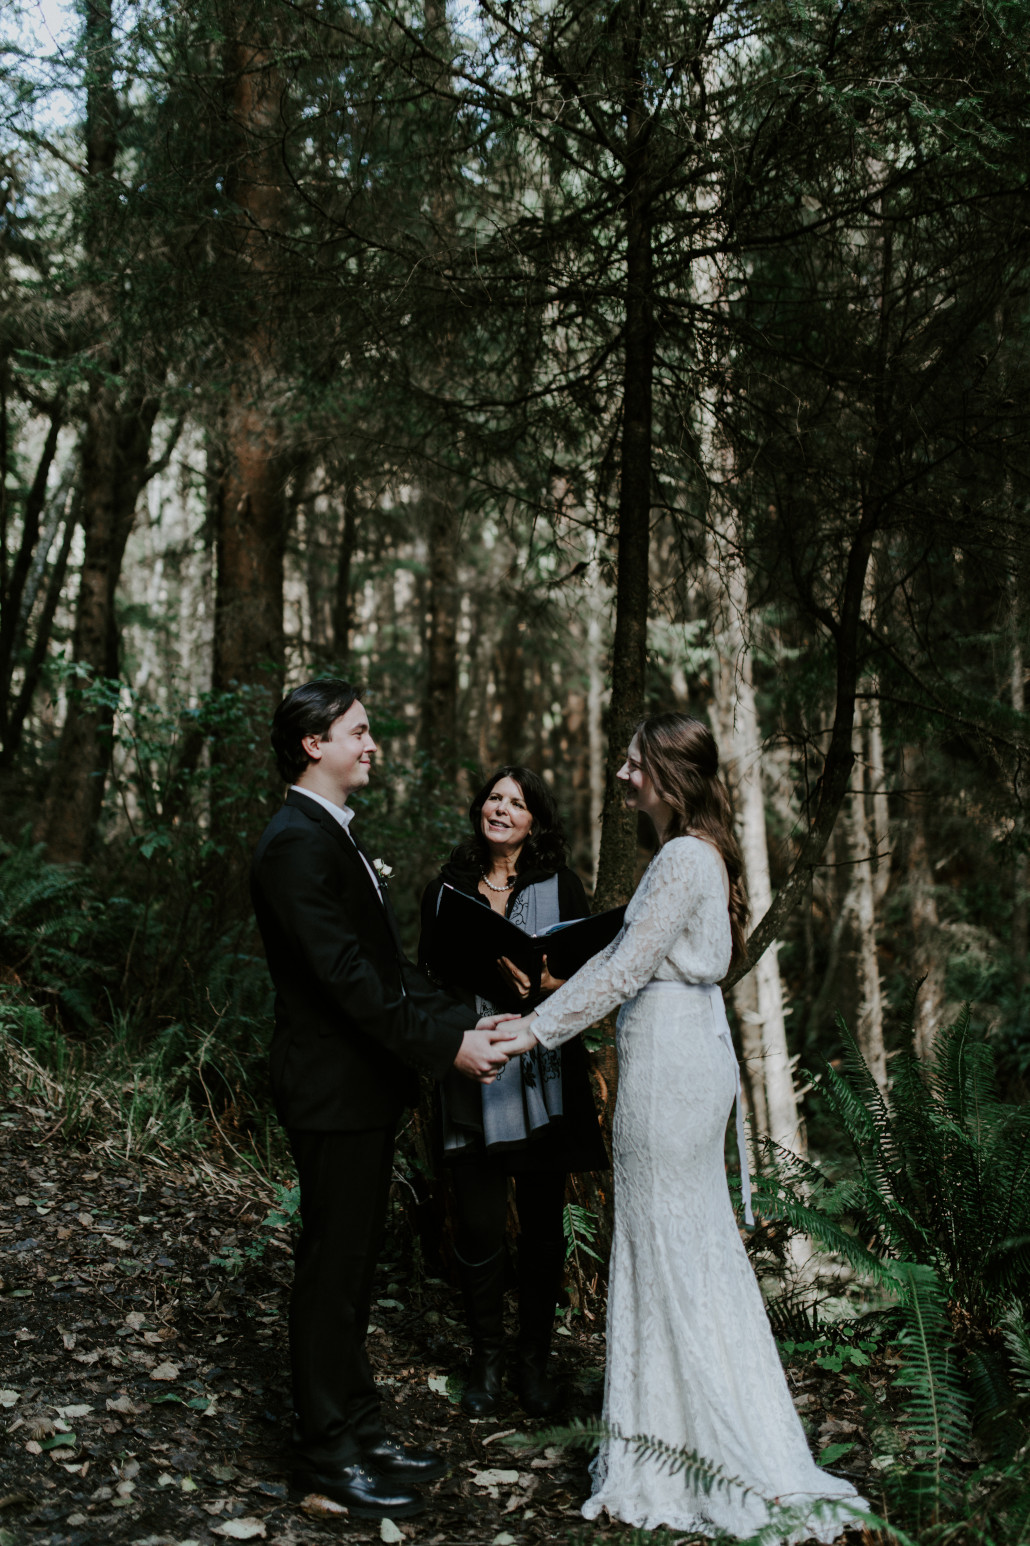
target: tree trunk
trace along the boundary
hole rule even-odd
[[[0,758],[0,767],[7,767],[12,764],[20,746],[22,733],[44,666],[58,605],[61,599],[81,501],[75,499],[67,511],[60,546],[49,576],[40,575],[40,585],[46,579],[46,593],[35,627],[32,647],[18,694],[11,707],[6,736]],[[47,557],[56,529],[44,542]]]
[[[594,904],[597,911],[628,901],[634,881],[636,821],[624,810],[623,793],[615,776],[644,709],[649,585],[654,349],[652,218],[649,178],[650,119],[645,100],[641,70],[641,22],[638,1],[628,11],[625,40],[627,98],[625,191],[626,229],[625,335],[617,554],[616,617],[612,652],[610,708],[601,839]]]
[[[752,913],[764,917],[772,903],[762,767],[763,748],[753,681],[752,656],[741,624],[748,610],[747,578],[739,558],[739,535],[730,531],[721,576],[724,589],[719,601],[723,624],[715,666],[718,689],[719,740],[735,798],[737,827]],[[778,957],[778,943],[774,940],[732,992],[741,1028],[742,1050],[751,1089],[755,1139],[769,1137],[779,1148],[798,1154],[805,1153],[805,1140],[794,1091]]]
[[[4,555],[3,585],[0,589],[0,739],[5,759],[10,757],[9,743],[12,681],[23,633],[22,623],[24,616],[23,601],[40,538],[41,519],[46,502],[47,483],[56,452],[58,437],[62,422],[62,410],[56,407],[51,414],[49,427],[33,481],[25,501],[19,549],[9,575],[6,566],[6,487],[2,492],[5,516],[0,537],[0,548]],[[6,402],[3,403],[3,422],[6,460]],[[6,482],[6,465],[0,471]]]
[[[603,599],[597,570],[596,545],[587,574],[587,671],[588,675],[587,716],[589,767],[589,817],[591,872],[596,889],[605,789],[605,750],[603,734],[603,703],[604,691],[602,637],[602,617]]]
[[[928,1059],[932,1051],[933,1041],[944,1020],[944,964],[941,958],[941,934],[933,874],[928,852],[926,825],[926,767],[922,752],[917,748],[907,748],[903,756],[904,783],[908,813],[908,853],[907,872],[910,922],[914,939],[914,974],[923,980],[916,1000],[914,1022],[914,1047],[919,1058]]]
[[[877,954],[872,837],[866,815],[865,760],[861,752],[862,722],[860,713],[856,717],[856,737],[857,749],[846,823],[851,872],[849,896],[845,904],[854,928],[857,999],[856,1041],[879,1088],[885,1093],[887,1088],[887,1068],[883,1032],[882,997]]]
[[[114,600],[125,548],[132,527],[138,495],[146,478],[151,433],[158,406],[156,394],[139,385],[120,388],[114,383],[122,363],[109,354],[91,389],[81,450],[81,511],[85,542],[71,656],[87,679],[118,676],[118,647]],[[72,691],[41,824],[49,858],[62,862],[82,861],[88,851],[99,815],[112,751],[110,708],[85,703]],[[110,0],[90,0],[84,11],[84,39],[87,58],[86,157],[84,244],[94,266],[102,272],[105,258],[106,211],[114,181],[117,153],[117,101],[114,87],[115,43]],[[113,300],[99,287],[93,297],[100,329],[113,326]]]
[[[353,561],[357,543],[357,499],[355,490],[349,486],[345,492],[343,518],[337,561],[333,613],[333,640],[336,672],[345,676],[347,671],[353,622],[353,606],[351,598]]]
[[[450,490],[430,476],[422,493],[427,513],[425,528],[428,551],[428,570],[426,666],[420,736],[421,748],[441,770],[444,780],[453,785],[457,775],[459,758],[457,709],[460,534],[461,516]]]
[[[276,694],[282,683],[284,646],[282,600],[287,514],[279,433],[262,404],[247,400],[239,387],[233,387],[225,422],[225,452],[223,472],[217,496],[216,583],[213,684],[216,691],[261,684]]]
[[[274,239],[287,225],[287,208],[281,152],[284,87],[275,56],[274,40],[259,33],[253,12],[246,13],[247,36],[242,35],[244,14],[233,11],[230,23],[237,29],[226,50],[232,82],[231,121],[232,154],[226,191],[240,213],[235,246],[227,257],[238,277],[242,302],[220,449],[219,482],[215,499],[217,575],[215,609],[213,685],[220,692],[236,686],[266,687],[268,699],[279,696],[285,664],[282,601],[288,514],[285,489],[288,466],[276,401],[279,307]]]
[[[1016,852],[1013,867],[1013,900],[1011,946],[1015,987],[1020,994],[1026,991],[1029,979],[1028,974],[1028,894],[1030,890],[1030,855],[1025,850]],[[1025,714],[1025,669],[1022,645],[1021,626],[1023,610],[1018,579],[1014,575],[1010,593],[1012,639],[1010,677],[1010,689],[1012,708],[1019,714]],[[1015,778],[1017,798],[1022,796],[1024,782],[1018,771]]]
[[[743,652],[738,669],[734,755],[738,829],[752,908],[761,917],[772,905],[761,761],[761,740],[754,694],[750,654]],[[773,941],[754,966],[756,1009],[759,1018],[762,1065],[769,1138],[781,1148],[803,1155],[806,1149],[793,1084],[786,1034],[782,986],[778,962],[778,942]]]
[[[869,790],[872,818],[871,837],[874,869],[873,894],[876,907],[881,906],[889,889],[891,865],[888,793],[882,730],[882,718],[879,698],[873,695],[867,703],[864,716],[867,728],[867,747]]]
[[[81,455],[82,515],[85,542],[71,656],[88,681],[119,676],[119,654],[115,599],[123,557],[134,519],[137,500],[146,479],[151,433],[157,410],[157,399],[143,393],[119,402],[114,386],[97,387],[88,408]],[[112,752],[113,715],[109,706],[83,701],[71,691],[44,815],[43,833],[48,857],[57,862],[81,862],[88,853],[100,813]]]

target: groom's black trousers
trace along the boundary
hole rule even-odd
[[[394,1126],[366,1131],[303,1131],[289,1128],[288,1136],[298,1172],[302,1229],[295,1259],[295,1275],[289,1315],[290,1352],[295,1414],[294,1457],[319,1469],[355,1464],[363,1448],[385,1437],[374,1380],[365,1348],[373,1277],[383,1237],[394,1150]]]

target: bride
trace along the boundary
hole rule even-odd
[[[684,714],[664,714],[639,725],[618,776],[627,786],[626,805],[651,817],[661,844],[627,910],[623,932],[532,1014],[502,1027],[516,1038],[510,1053],[557,1047],[622,1003],[617,1030],[619,1077],[614,1127],[615,1223],[610,1274],[604,1420],[610,1431],[592,1465],[593,1489],[581,1512],[590,1520],[605,1512],[633,1526],[748,1537],[770,1521],[770,1505],[785,1506],[772,1532],[778,1540],[833,1540],[866,1506],[850,1484],[816,1467],[788,1390],[759,1290],[739,1235],[727,1187],[723,1155],[726,1118],[737,1094],[739,1138],[739,1079],[718,982],[745,947],[747,903],[727,792],[718,774],[718,751],[708,727]],[[707,1489],[626,1440],[642,1435],[701,1456],[733,1481]],[[748,1205],[747,1168],[742,1153],[742,1177]]]

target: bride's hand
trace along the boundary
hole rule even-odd
[[[536,1017],[534,1013],[521,1019],[509,1020],[503,1026],[498,1028],[498,1042],[510,1059],[531,1051],[538,1045],[537,1039],[530,1027]]]

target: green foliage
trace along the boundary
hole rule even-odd
[[[970,1397],[957,1365],[946,1298],[935,1272],[928,1267],[903,1262],[899,1270],[907,1291],[902,1303],[903,1327],[897,1339],[907,1358],[896,1383],[909,1391],[901,1416],[914,1441],[915,1453],[930,1463],[927,1471],[917,1466],[913,1475],[926,1486],[909,1489],[918,1498],[925,1494],[935,1512],[947,1496],[954,1467],[965,1457],[970,1437]]]
[[[910,1004],[906,1042],[893,1061],[891,1096],[882,1095],[846,1026],[839,1026],[847,1048],[841,1070],[831,1068],[816,1082],[838,1130],[850,1145],[855,1169],[842,1180],[830,1181],[821,1167],[784,1155],[774,1178],[759,1183],[762,1210],[808,1233],[906,1302],[914,1287],[897,1268],[903,1262],[932,1269],[971,1336],[980,1338],[999,1322],[1012,1300],[1030,1293],[1030,1198],[1024,1180],[1030,1160],[1030,1109],[1002,1102],[996,1091],[993,1051],[984,1034],[972,1029],[968,1010],[936,1036],[930,1066],[921,1065],[913,1050]]]
[[[904,1458],[884,1480],[891,1537],[903,1538],[898,1524],[920,1541],[1021,1542],[1030,1514],[1030,1485],[1020,1464],[1030,1436],[1030,1347],[1023,1308],[1029,1287],[1030,1208],[1025,1195],[1030,1113],[997,1098],[993,1050],[965,1013],[938,1034],[929,1067],[918,1063],[909,1040],[893,1061],[890,1095],[880,1092],[846,1027],[839,1027],[847,1047],[842,1070],[830,1069],[819,1086],[839,1135],[850,1144],[854,1168],[841,1179],[829,1179],[822,1166],[779,1155],[775,1172],[758,1183],[762,1211],[810,1233],[892,1296],[894,1311],[877,1317],[903,1358],[895,1383],[899,1437]],[[862,1337],[865,1318],[845,1330],[847,1353],[834,1357],[833,1335],[782,1343],[787,1356],[814,1355],[817,1366],[840,1370],[876,1344]],[[993,1457],[971,1476],[970,1465],[975,1454]]]
[[[243,1247],[233,1246],[211,1257],[209,1265],[223,1269],[231,1277],[235,1277],[248,1265],[262,1260],[270,1242],[276,1232],[285,1228],[293,1230],[299,1225],[300,1186],[284,1186],[280,1184],[275,1188],[276,1202],[268,1211],[261,1225],[262,1232],[249,1244]]]
[[[598,1235],[598,1221],[596,1215],[590,1210],[578,1204],[567,1203],[563,1215],[563,1229],[566,1246],[566,1261],[581,1252],[599,1262],[604,1260],[593,1247]]]
[[[33,845],[27,836],[20,847],[0,844],[0,975],[9,988],[22,988],[27,995],[36,995],[57,1008],[58,1016],[82,1028],[93,1023],[98,992],[110,974],[105,958],[123,933],[127,904],[118,897],[103,905],[94,893],[88,876],[82,870],[51,864],[44,859],[42,845]]]

